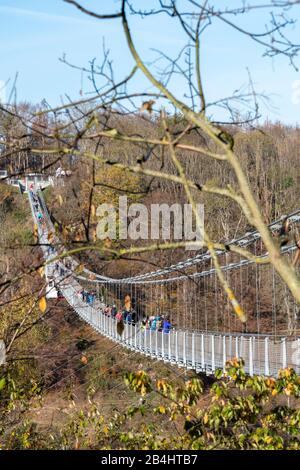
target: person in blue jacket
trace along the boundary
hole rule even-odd
[[[168,317],[164,319],[163,324],[163,332],[165,333],[169,333],[172,326],[170,322],[170,320]]]

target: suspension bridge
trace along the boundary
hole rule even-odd
[[[237,356],[244,359],[246,371],[251,375],[276,376],[280,368],[292,367],[300,374],[299,307],[271,265],[267,264],[257,264],[252,261],[240,259],[238,255],[221,251],[217,252],[225,275],[248,315],[246,327],[233,315],[229,303],[218,283],[216,274],[209,252],[204,252],[176,264],[139,275],[120,279],[97,274],[80,265],[78,261],[72,257],[57,258],[63,251],[53,223],[41,191],[28,191],[28,196],[33,218],[38,229],[39,242],[46,262],[46,276],[53,281],[52,289],[58,286],[67,302],[78,315],[99,333],[124,346],[147,356],[199,372],[212,373],[218,368],[224,369],[227,360]],[[134,301],[138,320],[134,323],[125,323],[122,334],[118,333],[116,318],[105,314],[105,305],[121,304],[126,294]],[[169,315],[175,328],[167,332],[142,328],[139,319],[154,311]],[[266,257],[259,232],[253,231],[228,243],[244,247],[250,247],[255,256]],[[96,299],[91,306],[83,300],[81,294],[83,289],[97,289]],[[287,216],[295,227],[300,223],[300,209]],[[282,218],[269,225],[270,230],[275,233],[282,226]],[[285,256],[291,257],[297,246],[291,245],[282,249]],[[42,214],[42,224],[38,217],[38,213]]]

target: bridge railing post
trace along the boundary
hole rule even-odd
[[[114,320],[112,316],[110,316],[110,334],[111,338],[114,338]]]
[[[135,345],[135,332],[133,323],[131,323],[130,325],[130,329],[131,345],[133,349]]]
[[[102,332],[103,330],[103,315],[104,317],[103,309],[100,313],[100,328]]]
[[[176,362],[178,365],[179,361],[179,357],[178,344],[178,331],[176,331],[175,334],[175,354]]]
[[[171,333],[172,335],[171,331],[169,331],[168,336],[168,353],[170,363],[172,359],[171,350]]]
[[[253,362],[253,339],[251,336],[249,339],[249,375],[252,376],[253,376],[254,371]]]
[[[110,338],[111,335],[111,328],[110,319],[110,315],[107,315],[107,333]]]
[[[158,331],[156,328],[155,333],[155,353],[156,357],[159,357],[158,344]]]
[[[242,335],[240,338],[240,357],[242,357],[242,359],[245,355],[245,348],[244,339],[245,339]]]
[[[192,366],[194,370],[196,368],[195,353],[195,335],[196,334],[192,333]]]
[[[269,366],[269,338],[267,337],[265,337],[264,342],[264,372],[266,376],[268,376],[270,375]]]
[[[99,311],[97,311],[97,315],[96,319],[97,329],[100,330],[100,318],[101,312]]]
[[[299,375],[300,371],[300,338],[297,339],[296,354],[296,364],[298,369],[297,372]]]
[[[139,350],[142,350],[142,329],[140,326],[139,331]],[[146,336],[146,329],[144,332],[144,339]]]
[[[187,364],[186,349],[186,331],[184,331],[183,336],[183,363],[186,367]]]
[[[226,337],[224,334],[223,339],[223,369],[225,372],[226,364]]]
[[[215,338],[214,334],[211,334],[211,364],[212,372],[216,371],[215,370]]]
[[[202,333],[201,336],[201,365],[203,372],[205,369],[205,352],[204,337],[204,333]]]
[[[236,358],[239,358],[239,349],[238,345],[239,347],[238,340],[238,336],[236,336],[235,339],[235,354]]]
[[[165,354],[164,339],[164,333],[162,332],[160,332],[161,342],[162,358],[164,359]]]
[[[282,367],[284,370],[287,366],[287,355],[286,342],[286,338],[283,338],[282,343]]]
[[[230,334],[229,339],[229,354],[228,356],[230,360],[232,357],[232,337]]]

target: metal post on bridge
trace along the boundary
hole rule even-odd
[[[211,364],[212,370],[214,373],[215,369],[215,337],[212,333],[211,338]]]
[[[155,333],[155,354],[157,358],[159,356],[158,351],[158,331],[156,328]]]
[[[108,333],[109,337],[112,337],[112,328],[111,317],[112,316],[108,315],[107,320],[108,329]]]
[[[113,339],[116,339],[116,328],[115,326],[116,322],[115,318],[111,317],[111,335]]]
[[[232,337],[230,334],[229,341],[229,359],[233,358],[232,357]]]
[[[114,338],[114,327],[113,329],[114,323],[113,318],[114,317],[110,316],[110,334],[111,338]]]
[[[175,356],[176,362],[178,365],[179,360],[178,349],[178,331],[176,331],[175,334]]]
[[[249,339],[249,372],[250,376],[253,376],[254,371],[253,364],[253,339],[251,336]]]
[[[265,337],[264,344],[265,348],[265,353],[264,357],[265,361],[264,372],[266,376],[268,376],[270,375],[269,366],[269,338],[267,337]]]
[[[98,330],[101,330],[101,324],[100,326],[101,320],[101,311],[100,311],[98,312],[97,313],[97,326]]]
[[[150,330],[145,329],[144,334],[144,338],[142,350],[144,351],[146,355],[148,354],[147,347],[147,342],[148,332],[150,336]],[[149,353],[150,351],[150,338],[149,340]],[[142,342],[141,340],[141,344],[142,346]]]
[[[223,339],[223,369],[225,372],[226,366],[226,337],[224,334]]]
[[[287,366],[287,355],[286,342],[286,338],[283,338],[282,343],[282,367],[284,370]]]
[[[205,356],[204,339],[204,335],[202,332],[201,337],[201,364],[202,370],[205,370]]]
[[[142,330],[140,326],[139,328],[139,336],[138,334],[139,338],[139,344],[138,349],[141,350],[142,350]],[[146,333],[146,330],[145,331]]]
[[[186,349],[186,331],[184,331],[183,338],[183,364],[186,365],[187,365]]]
[[[240,356],[242,359],[245,354],[245,347],[244,342],[245,338],[242,336],[240,338]]]
[[[131,334],[131,344],[132,348],[135,348],[135,329],[133,323],[130,324]]]
[[[194,370],[195,368],[195,335],[196,334],[192,333],[192,366]]]
[[[238,336],[236,336],[235,339],[235,354],[236,358],[239,358],[239,354],[238,341]]]

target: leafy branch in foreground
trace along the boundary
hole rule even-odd
[[[281,369],[277,379],[258,376],[251,377],[245,373],[242,360],[235,359],[227,361],[225,371],[217,370],[209,386],[196,376],[188,379],[180,386],[176,386],[164,378],[155,381],[143,370],[125,373],[124,378],[127,386],[137,394],[136,404],[126,406],[123,411],[115,411],[109,420],[102,415],[101,403],[91,402],[88,409],[77,411],[63,427],[54,426],[46,432],[37,428],[35,422],[29,421],[16,427],[12,433],[7,433],[3,428],[0,437],[0,448],[111,449],[124,449],[128,450],[143,449],[181,449],[200,450],[223,449],[300,450],[300,411],[299,407],[300,393],[300,378],[292,368]],[[0,379],[0,394],[2,410],[5,414],[16,407],[19,396],[11,395],[4,412],[2,399],[8,397],[11,386],[7,380]],[[29,393],[29,397],[37,393],[34,387]],[[25,397],[22,391],[22,404]]]

